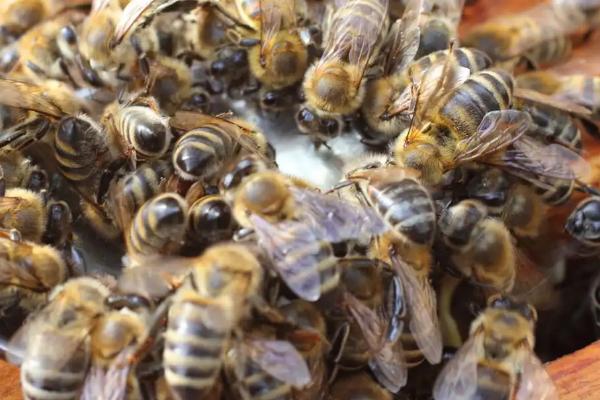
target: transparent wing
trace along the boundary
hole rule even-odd
[[[386,42],[386,54],[384,64],[384,73],[400,72],[405,70],[416,54],[420,43],[420,33],[419,22],[420,10],[422,6],[422,0],[411,0],[407,5],[405,10],[401,19],[395,21],[390,28]]]
[[[159,299],[165,297],[179,286],[193,267],[195,258],[177,257],[165,257],[157,256],[146,259],[142,266],[127,268],[123,270],[118,280],[118,288],[121,293],[126,293],[137,294],[149,298]]]
[[[120,43],[121,43],[130,31],[134,31],[138,27],[145,24],[158,13],[164,9],[174,4],[184,0],[131,0],[124,9],[116,26],[109,46],[114,47]]]
[[[265,48],[271,41],[276,34],[281,30],[294,28],[296,25],[295,0],[282,1],[278,0],[260,0],[261,34],[261,54],[264,54]]]
[[[534,90],[521,88],[515,88],[513,95],[516,97],[549,106],[559,110],[567,111],[569,113],[584,117],[589,117],[591,114],[591,110],[575,102],[543,94]]]
[[[99,367],[98,365],[92,364],[86,376],[81,396],[81,400],[93,400],[97,399],[110,400],[125,400],[127,392],[127,382],[130,371],[130,365],[127,361],[127,353],[123,351],[107,369]]]
[[[442,354],[442,341],[438,318],[435,293],[428,280],[428,276],[417,276],[412,267],[399,258],[396,254],[392,254],[392,265],[397,274],[401,277],[406,292],[407,298],[409,318],[409,328],[425,357],[432,365],[440,362]]]
[[[348,0],[335,11],[330,21],[326,35],[325,49],[322,57],[317,63],[317,69],[322,65],[332,60],[344,60],[350,64],[358,66],[361,77],[369,63],[373,52],[376,48],[378,41],[387,21],[388,0]]]
[[[311,382],[311,375],[305,360],[292,344],[287,341],[273,340],[249,340],[247,344],[249,356],[255,362],[266,372],[270,375],[297,388],[301,388],[307,385]]]
[[[59,118],[65,114],[55,100],[45,91],[40,86],[18,81],[0,78],[0,104],[7,106],[29,110],[53,117]]]
[[[476,333],[468,339],[445,366],[437,378],[433,390],[433,396],[435,400],[465,400],[472,399],[477,389],[477,365],[479,356],[483,343],[483,335]]]
[[[457,145],[457,155],[455,159],[456,164],[481,158],[507,147],[523,136],[531,125],[532,121],[530,115],[526,112],[514,110],[489,111],[484,117],[475,134],[461,141]]]
[[[320,296],[320,277],[317,267],[321,244],[310,227],[296,221],[284,221],[276,224],[272,224],[257,215],[252,215],[250,218],[258,238],[259,244],[271,259],[279,275],[292,291],[301,298],[310,301],[316,301]]]
[[[530,174],[569,180],[578,179],[585,180],[590,171],[590,167],[587,161],[575,152],[561,145],[555,144],[543,144],[527,136],[523,136],[518,140],[514,142],[512,147],[505,151],[500,161],[496,163],[509,171],[524,172]]]
[[[300,204],[312,223],[316,236],[320,239],[335,243],[353,239],[358,239],[366,235],[372,236],[384,233],[388,229],[383,221],[372,209],[350,203],[332,195],[328,195],[309,190],[292,187],[291,190],[298,204]]]
[[[515,400],[526,400],[530,399],[549,400],[558,400],[559,396],[556,387],[540,361],[534,353],[530,350],[524,350],[527,352],[524,356],[521,372],[521,377]]]
[[[93,14],[98,12],[108,7],[113,0],[93,0],[91,6],[91,8],[90,13]]]
[[[407,366],[404,360],[404,354],[400,340],[391,342],[386,340],[386,336],[388,329],[388,324],[378,313],[364,304],[350,293],[346,292],[344,295],[344,300],[349,311],[359,327],[367,344],[373,353],[369,363],[370,367],[380,383],[384,385],[389,391],[396,392],[407,383]]]

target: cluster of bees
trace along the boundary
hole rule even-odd
[[[600,138],[600,77],[559,74],[543,68],[569,57],[573,45],[586,40],[600,21],[600,2],[592,0],[554,0],[521,13],[484,22],[459,40],[457,32],[465,1],[446,0],[2,0],[0,10],[0,320],[15,312],[25,321],[3,345],[8,359],[20,365],[23,394],[27,399],[391,399],[395,398],[474,399],[557,399],[557,392],[534,351],[537,310],[518,293],[521,248],[540,239],[547,215],[579,193],[582,198],[563,223],[570,238],[570,256],[597,256],[600,248],[600,192],[585,181],[591,167],[582,156],[584,136]],[[345,166],[342,182],[326,191],[277,170],[276,151],[266,138],[276,136],[229,112],[229,103],[240,100],[260,116],[293,116],[300,134],[308,135],[318,153],[334,151],[328,143],[337,135],[354,135],[371,150]],[[117,277],[89,270],[72,227],[80,220],[107,246],[124,246],[123,269]],[[452,308],[465,281],[471,287],[476,310],[469,316],[456,316]],[[409,390],[420,364],[443,364],[430,381]],[[444,350],[459,349],[446,358]]]

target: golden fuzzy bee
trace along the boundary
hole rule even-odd
[[[547,400],[558,399],[558,393],[551,379],[533,350],[534,344],[534,326],[538,315],[533,307],[504,297],[490,299],[488,306],[471,325],[469,338],[445,367],[437,378],[433,391],[434,400],[490,398],[513,398],[518,400],[533,399]]]
[[[104,301],[109,293],[109,289],[93,278],[85,277],[70,280],[52,292],[49,303],[25,323],[10,340],[8,347],[11,354],[11,361],[21,364],[21,381],[24,398],[51,399],[58,397],[72,400],[79,398],[90,360],[90,343],[89,334],[97,318],[105,312]],[[47,344],[54,343],[53,347]]]
[[[364,372],[356,372],[337,378],[332,385],[329,391],[329,395],[332,400],[357,400],[365,398],[373,400],[392,400],[393,396],[390,392],[384,389],[368,374]]]
[[[308,51],[300,35],[296,13],[295,0],[286,1],[260,0],[260,43],[249,50],[248,57],[250,71],[259,81],[269,89],[279,90],[299,82],[303,77],[308,65]]]
[[[307,70],[303,83],[303,89],[306,102],[297,115],[299,128],[309,134],[319,134],[319,132],[311,132],[313,120],[321,118],[331,119],[341,115],[347,115],[357,110],[363,101],[365,90],[365,74],[368,67],[375,59],[379,52],[380,45],[387,30],[388,20],[388,0],[350,0],[342,3],[326,22],[324,37],[324,54]],[[323,132],[319,140],[323,142]]]

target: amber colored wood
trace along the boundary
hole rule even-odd
[[[0,386],[0,399],[5,400],[21,400],[22,398],[19,381],[19,369],[13,365],[10,364],[4,361],[0,360],[0,377],[1,381]]]
[[[558,388],[561,400],[600,400],[600,340],[576,352],[556,360],[547,365],[547,370],[556,384]]]

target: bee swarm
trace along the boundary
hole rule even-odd
[[[0,399],[234,399],[341,400],[560,399],[596,394],[584,376],[592,375],[594,366],[580,367],[597,352],[600,335],[600,187],[600,47],[600,0],[553,0],[497,5],[485,0],[1,0],[0,5],[0,336],[6,360],[20,368],[6,371]]]

